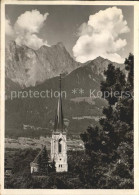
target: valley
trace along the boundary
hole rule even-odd
[[[42,145],[46,145],[47,150],[50,150],[51,144],[51,137],[46,137],[40,136],[40,138],[36,138],[32,139],[34,138],[22,137],[18,137],[18,139],[9,138],[5,138],[5,148],[8,149],[22,149],[22,150],[31,148],[34,149],[41,149],[42,147]],[[84,150],[84,145],[81,139],[77,139],[73,138],[73,139],[68,138],[67,141],[67,150],[74,151]]]

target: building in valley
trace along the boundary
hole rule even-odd
[[[61,74],[60,76],[60,80],[59,95],[58,104],[55,115],[55,119],[54,128],[52,133],[51,144],[51,152],[50,157],[51,162],[49,162],[49,164],[53,162],[55,162],[55,168],[56,172],[66,172],[68,171],[67,154],[67,139],[66,135],[67,135],[66,131],[64,128],[64,122],[62,104],[61,87]],[[41,155],[42,151],[42,149],[39,154],[37,156],[31,164],[30,162],[31,169],[31,173],[38,172],[39,172],[38,157]]]
[[[64,122],[62,105],[61,88],[61,74],[60,76],[60,93],[58,101],[58,104],[56,112],[55,119],[54,129],[52,133],[51,146],[51,161],[54,161],[55,163],[56,168],[56,172],[66,172],[68,171],[67,154],[67,141],[66,134],[67,134],[65,129],[64,128]]]

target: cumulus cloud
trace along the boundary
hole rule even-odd
[[[39,38],[38,34],[43,26],[46,19],[49,14],[47,13],[46,12],[43,16],[38,10],[33,10],[31,11],[27,11],[20,15],[14,25],[13,28],[15,40],[18,45],[25,45],[34,49],[38,49],[40,46],[44,45],[48,45],[46,40]],[[6,31],[7,33],[7,30]]]
[[[124,59],[117,53],[127,45],[127,43],[126,39],[122,39],[121,40],[120,35],[124,33],[128,33],[130,30],[127,24],[126,20],[123,19],[123,15],[122,10],[117,8],[118,7],[112,7],[105,10],[102,10],[97,13],[93,15],[90,15],[88,22],[81,25],[78,33],[79,37],[74,47],[73,48],[73,53],[77,61],[82,62],[86,62],[86,61],[94,59],[99,56],[110,59],[112,61],[118,62],[119,63],[123,63]]]
[[[48,45],[47,41],[45,41],[37,36],[36,34],[24,33],[26,34],[19,34],[15,40],[18,45],[25,45],[31,48],[36,49],[40,48],[42,45]]]
[[[17,33],[19,33],[23,31],[26,32],[26,31],[32,33],[38,33],[39,31],[42,27],[48,15],[48,13],[43,14],[45,15],[39,14],[41,13],[37,10],[33,10],[31,11],[27,11],[23,14],[19,16],[14,26],[15,26],[15,29]]]

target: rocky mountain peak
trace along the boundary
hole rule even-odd
[[[100,62],[101,62],[105,60],[107,59],[102,58],[104,57],[99,56],[94,60]]]
[[[45,45],[41,47],[37,50],[34,50],[26,46],[21,46],[17,45],[13,40],[6,49],[6,77],[12,80],[12,81],[20,84],[20,86],[24,87],[34,86],[38,83],[45,81],[47,79],[57,76],[61,73],[67,74],[69,73],[80,66],[81,66],[81,64],[75,61],[70,55],[67,51],[63,44],[63,43],[60,42],[50,47]]]
[[[60,47],[62,48],[66,48],[65,47],[62,42],[59,42],[55,45]]]

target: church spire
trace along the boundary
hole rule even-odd
[[[55,130],[58,130],[63,131],[63,115],[62,104],[61,89],[61,73],[60,75],[59,82],[60,80],[59,85],[59,97],[58,101],[57,114],[55,120]]]
[[[57,115],[57,109],[55,110],[55,114],[54,127],[54,131],[58,130],[57,129],[57,124],[58,120]]]

